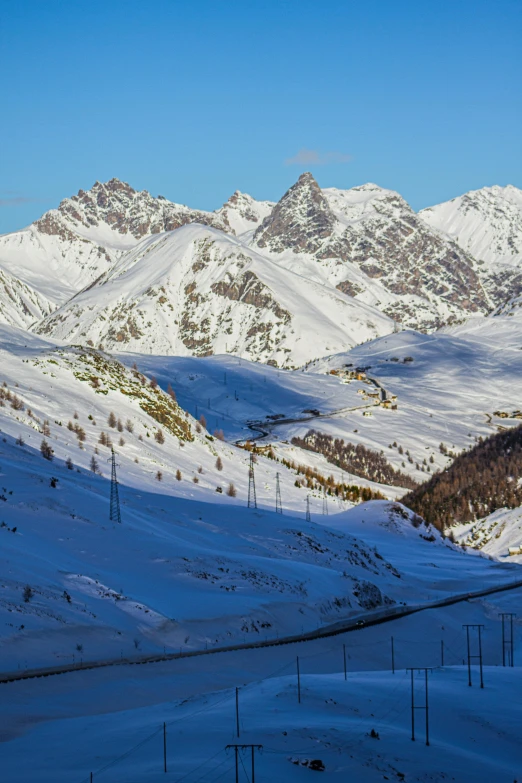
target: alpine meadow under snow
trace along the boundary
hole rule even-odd
[[[322,187],[306,172],[274,204],[237,191],[214,212],[193,209],[112,179],[67,198],[27,228],[0,237],[0,698],[2,776],[13,783],[152,783],[162,780],[208,783],[235,778],[264,780],[302,782],[319,772],[332,781],[514,781],[522,779],[519,648],[522,641],[522,514],[519,473],[522,371],[522,192],[511,185],[486,187],[416,213],[399,194],[370,183],[344,190]],[[424,711],[414,710],[416,742],[411,742],[411,684],[416,706],[423,707],[429,682],[429,728]]]

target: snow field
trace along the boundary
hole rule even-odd
[[[521,669],[500,667],[501,642],[498,614],[520,602],[520,590],[409,616],[392,623],[310,643],[200,657],[138,667],[121,667],[8,684],[0,689],[0,710],[11,717],[3,732],[4,769],[18,781],[88,782],[90,770],[99,781],[146,783],[163,780],[163,722],[167,722],[167,758],[170,777],[190,783],[234,778],[233,755],[224,753],[225,744],[236,742],[235,686],[239,686],[240,742],[264,744],[263,753],[256,757],[256,778],[278,781],[305,779],[310,772],[303,764],[306,760],[320,759],[330,780],[346,780],[347,774],[366,783],[387,779],[425,781],[428,772],[433,780],[513,781],[520,772],[522,761],[519,739],[522,715],[516,688]],[[424,745],[424,711],[416,711],[416,743],[411,743],[410,680],[407,666],[429,666],[430,748]],[[457,659],[465,654],[464,622],[484,622],[484,690],[480,690],[477,669],[473,668],[473,688],[467,686],[467,669]],[[424,680],[415,674],[415,703],[423,704]],[[301,705],[297,701],[296,655],[300,655]],[[391,674],[390,634],[394,634],[396,673]],[[439,636],[445,640],[445,667],[441,669]],[[522,641],[522,625],[515,621],[515,647]],[[343,674],[343,643],[347,654],[347,681]],[[242,758],[250,778],[249,755]],[[33,751],[32,759],[25,753],[29,742]],[[240,765],[240,781],[248,780]],[[370,736],[373,728],[379,739]]]

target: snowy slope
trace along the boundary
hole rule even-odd
[[[262,220],[268,216],[275,205],[272,201],[258,201],[249,195],[236,190],[223,206],[216,211],[216,215],[221,218],[228,231],[238,236],[254,230]]]
[[[48,299],[41,294],[12,275],[0,266],[0,323],[22,328],[27,328],[51,313],[54,307]]]
[[[511,185],[506,187],[494,186],[471,192],[445,203],[421,211],[419,215],[427,224],[443,232],[477,260],[477,272],[491,302],[495,305],[502,305],[507,299],[522,294],[522,191]]]
[[[489,268],[498,265],[518,266],[522,265],[522,191],[511,185],[505,187],[493,186],[470,192],[444,203],[421,210],[419,216],[429,225],[445,233],[479,261],[485,262]]]
[[[248,453],[209,435],[166,394],[135,370],[128,370],[105,354],[80,348],[53,347],[41,339],[5,327],[1,330],[0,459],[0,528],[3,578],[0,599],[0,645],[4,668],[15,668],[21,660],[35,666],[69,661],[79,653],[87,660],[186,647],[197,650],[205,644],[222,644],[231,639],[292,632],[398,602],[421,601],[459,591],[459,578],[499,581],[513,579],[511,568],[464,555],[429,528],[412,526],[412,514],[386,502],[363,504],[354,512],[333,513],[341,507],[332,502],[327,526],[320,525],[321,494],[296,485],[296,472],[260,455],[255,468],[258,509],[246,509]],[[109,522],[109,459],[111,442],[118,452],[122,525]],[[276,472],[280,473],[284,514],[274,514]],[[40,455],[42,440],[54,451],[52,461]],[[305,520],[306,496],[310,495],[312,521]],[[23,601],[25,584],[35,592],[32,599]],[[437,578],[425,565],[437,560]],[[236,486],[236,497],[226,494],[230,481]]]
[[[147,191],[136,191],[129,184],[113,179],[105,183],[96,182],[90,190],[80,190],[77,195],[63,200],[57,209],[51,210],[30,226],[20,231],[0,236],[0,265],[47,297],[54,303],[61,304],[105,273],[122,254],[133,247],[145,237],[176,229],[188,223],[198,222],[234,234],[253,229],[271,208],[270,202],[258,202],[247,194],[236,192],[217,212],[207,212],[171,202],[161,196],[154,197]]]
[[[521,508],[511,509],[503,508],[496,511],[485,518],[469,524],[456,525],[452,530],[455,540],[468,547],[472,547],[499,558],[511,560],[522,564],[522,512]],[[510,554],[510,548],[521,550],[520,554]]]
[[[418,482],[426,481],[432,471],[446,467],[453,458],[440,452],[440,443],[453,455],[474,444],[477,437],[487,437],[501,428],[518,424],[522,378],[522,332],[518,317],[499,316],[477,319],[447,331],[429,335],[409,331],[388,335],[345,352],[312,363],[301,371],[285,371],[253,364],[234,357],[188,358],[131,355],[125,360],[158,377],[165,387],[169,381],[179,389],[180,400],[192,412],[204,413],[211,425],[223,428],[229,439],[259,438],[259,444],[274,443],[278,453],[286,452],[288,459],[297,459],[292,446],[284,444],[294,436],[302,437],[312,428],[381,453],[394,468],[407,472]],[[386,409],[379,403],[380,393],[377,384],[396,397],[397,410]],[[366,370],[361,380],[347,377],[357,368]],[[339,469],[322,464],[320,470],[340,473]]]
[[[370,183],[350,190],[327,189],[321,190],[311,174],[303,174],[254,233],[253,244],[283,265],[315,279],[327,280],[349,294],[374,305],[404,324],[425,328],[432,328],[455,319],[459,319],[469,312],[486,312],[489,306],[487,296],[477,275],[474,258],[440,232],[429,228],[397,193]]]
[[[337,351],[391,331],[392,321],[372,307],[347,296],[329,285],[320,285],[286,269],[249,248],[241,240],[214,229],[193,225],[146,239],[123,257],[97,284],[75,298],[37,326],[36,332],[71,342],[79,342],[146,353],[196,355],[230,352],[256,360],[274,362],[281,366],[296,366],[333,351]]]
[[[486,691],[467,687],[464,667],[447,667],[429,672],[430,704],[430,748],[425,745],[424,712],[417,711],[416,742],[411,742],[409,672],[403,671],[349,672],[346,682],[338,663],[336,673],[314,673],[318,664],[308,658],[301,645],[302,666],[309,670],[301,677],[301,704],[297,703],[296,679],[289,661],[280,677],[250,683],[240,690],[240,739],[235,735],[234,686],[180,700],[165,671],[161,678],[148,672],[135,673],[142,690],[153,689],[157,701],[140,709],[116,709],[126,700],[118,687],[117,701],[103,700],[102,683],[96,682],[96,693],[91,695],[90,711],[82,715],[60,683],[56,683],[64,708],[45,722],[38,714],[24,733],[3,744],[5,773],[20,783],[88,783],[91,768],[109,783],[128,780],[137,783],[159,783],[163,774],[163,722],[167,725],[167,772],[190,782],[235,780],[234,751],[224,749],[230,743],[263,745],[255,751],[255,779],[284,783],[299,783],[315,776],[312,760],[319,760],[325,779],[340,783],[351,779],[361,783],[380,783],[384,780],[419,782],[429,780],[485,783],[518,780],[521,758],[517,739],[522,723],[515,689],[520,670],[485,666]],[[38,683],[36,694],[21,688],[11,712],[21,724],[21,698],[30,698],[31,711],[48,714],[54,693]],[[251,749],[244,747],[238,759],[240,781],[251,780]],[[421,707],[424,690],[422,673],[416,676],[416,697]],[[136,680],[128,673],[126,683],[130,692],[136,689]],[[189,681],[195,691],[196,673],[189,672]]]
[[[518,590],[411,616],[388,625],[379,625],[313,642],[182,659],[146,666],[123,666],[13,683],[3,688],[7,696],[0,702],[3,775],[20,783],[89,783],[90,773],[107,782],[158,783],[163,779],[198,781],[234,780],[234,752],[224,750],[228,743],[260,743],[264,748],[255,754],[255,779],[297,783],[315,775],[309,764],[314,758],[322,761],[327,780],[379,783],[384,780],[423,783],[428,780],[485,783],[518,780],[522,761],[519,739],[522,721],[518,692],[520,666],[502,668],[499,612],[517,611],[522,594]],[[405,667],[420,664],[433,667],[428,673],[430,747],[425,745],[425,714],[416,710],[415,742],[411,741],[411,676]],[[472,688],[468,687],[463,623],[483,623],[484,689],[479,688],[478,666],[472,665]],[[242,750],[239,765],[240,782],[251,778],[251,750]],[[424,695],[424,672],[415,673],[415,703],[421,707]],[[522,622],[514,617],[515,650],[520,649]],[[297,700],[296,657],[300,656],[301,702]],[[163,726],[166,722],[167,776],[163,770]],[[235,687],[238,691],[240,738],[236,734]],[[395,673],[391,672],[390,635],[394,635]],[[343,675],[343,644],[346,653],[347,675]],[[446,659],[441,666],[441,641]]]

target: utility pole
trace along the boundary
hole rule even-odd
[[[280,474],[276,472],[276,513],[283,514],[282,507],[281,495],[280,484]]]
[[[306,520],[307,522],[311,522],[310,505],[310,500],[308,495],[307,494],[306,501]]]
[[[239,709],[239,689],[237,686],[236,689],[236,734],[238,739],[240,736]]]
[[[479,662],[480,678],[480,687],[484,689],[483,672],[482,645],[481,642],[481,631],[485,626],[482,624],[463,624],[462,628],[466,628],[467,642],[468,673],[468,685],[472,687],[471,666],[471,660],[478,658]],[[478,636],[478,646],[479,650],[478,655],[471,655],[470,636],[470,629],[476,629]]]
[[[111,448],[111,457],[107,460],[111,462],[111,482],[110,505],[110,521],[114,522],[121,523],[121,519],[119,499],[118,483],[116,470],[117,466],[116,459],[116,454],[113,448]]]
[[[255,750],[262,751],[263,746],[259,744],[230,744],[226,746],[225,750],[233,748],[235,753],[235,777],[236,783],[239,783],[239,751],[250,749],[251,751],[251,783],[255,783]]]
[[[247,507],[250,508],[250,507],[257,508],[257,503],[255,483],[254,470],[255,458],[253,453],[251,451],[249,462],[249,477],[248,496],[248,500]]]
[[[164,761],[164,773],[167,773],[167,750],[166,729],[166,724],[164,721],[163,726],[163,739]]]
[[[406,670],[411,672],[411,719],[412,733],[411,740],[415,742],[415,709],[425,709],[425,725],[426,745],[430,746],[429,737],[429,714],[428,691],[428,672],[433,670],[429,668],[422,667],[417,669],[409,668]],[[420,672],[424,671],[425,677],[425,705],[415,705],[414,682],[414,672],[416,671]]]
[[[508,651],[507,659],[510,667],[514,667],[514,646],[513,623],[513,617],[516,617],[516,613],[498,613],[502,620],[502,665],[506,667],[506,647]],[[506,639],[506,619],[509,623],[509,635]]]
[[[323,492],[323,497],[322,514],[324,515],[328,515],[328,509],[327,500],[326,489],[324,489]]]

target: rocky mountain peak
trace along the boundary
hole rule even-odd
[[[248,194],[240,191],[236,190],[215,214],[223,221],[226,231],[239,235],[252,230],[256,228],[266,216],[270,213],[274,206],[273,202],[263,201],[258,201]]]
[[[318,184],[311,173],[307,172],[301,175],[297,181],[283,196],[256,231],[254,237],[254,242],[261,248],[266,247],[273,252],[281,252],[288,248],[296,252],[313,253],[318,249],[323,239],[331,235],[336,221],[335,217]]]

